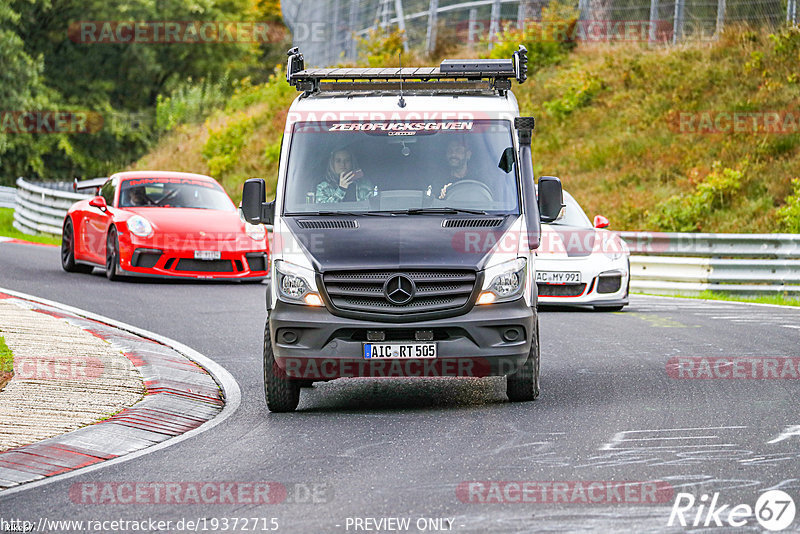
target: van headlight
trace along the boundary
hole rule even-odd
[[[276,280],[279,294],[282,300],[294,303],[316,306],[321,306],[323,303],[318,291],[315,280],[315,274],[312,270],[281,260],[276,260],[275,263]]]
[[[147,237],[153,233],[152,225],[147,219],[139,215],[133,215],[127,222],[127,227],[131,233],[139,237]]]
[[[523,295],[526,283],[527,275],[527,260],[524,258],[517,258],[517,259],[497,265],[486,270],[482,291],[478,298],[477,304],[491,304],[497,302],[501,302],[515,300]]]
[[[257,241],[261,241],[265,238],[266,234],[265,227],[261,224],[255,225],[245,222],[245,230],[247,235],[252,239]]]

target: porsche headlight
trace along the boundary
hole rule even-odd
[[[255,225],[245,222],[245,230],[247,235],[252,239],[258,241],[262,241],[266,235],[266,231],[265,226],[261,224]]]
[[[509,301],[514,300],[522,296],[525,286],[527,274],[527,260],[524,258],[519,258],[497,265],[486,270],[482,291],[478,299],[478,304],[491,304],[497,302]]]
[[[147,237],[153,233],[152,224],[145,218],[138,215],[133,215],[127,222],[128,229],[133,234],[139,237]]]
[[[278,259],[275,263],[276,280],[279,294],[285,301],[310,305],[315,306],[322,306],[322,301],[319,295],[315,280],[315,274],[312,270]]]
[[[617,237],[609,243],[610,246],[605,247],[604,254],[611,260],[617,260],[629,254],[630,252],[628,247],[624,240]]]

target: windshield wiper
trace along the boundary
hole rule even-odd
[[[410,215],[423,214],[457,214],[461,213],[479,215],[487,215],[487,211],[469,209],[445,207],[431,207],[427,208],[410,208],[404,212]]]
[[[318,211],[320,212],[304,213],[301,215],[337,216],[387,216],[392,214],[388,212],[372,211],[354,212],[348,211]]]

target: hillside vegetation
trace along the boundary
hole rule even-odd
[[[611,44],[541,43],[510,31],[504,34],[490,55],[505,58],[522,41],[531,49],[532,73],[527,83],[514,87],[523,114],[537,117],[534,151],[536,173],[561,176],[565,187],[577,197],[590,216],[600,213],[610,218],[614,229],[637,230],[732,232],[800,232],[800,30],[796,26],[771,33],[730,28],[719,41],[653,48],[640,44]],[[266,84],[243,82],[224,106],[201,123],[184,121],[185,109],[197,107],[199,96],[179,95],[159,101],[158,118],[174,126],[153,151],[137,162],[133,167],[191,171],[211,174],[220,180],[234,199],[239,199],[244,179],[263,176],[274,189],[283,123],[288,106],[296,95],[279,70]],[[681,113],[766,112],[789,113],[781,133],[744,131],[716,133],[681,131]],[[399,41],[396,36],[377,34],[364,44],[364,64],[394,64]],[[464,50],[455,53],[474,57],[480,51]],[[435,64],[439,58],[423,60],[416,56],[415,61]]]

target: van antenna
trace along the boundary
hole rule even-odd
[[[402,51],[398,53],[399,57],[400,69],[400,98],[398,104],[400,108],[406,108],[406,103],[403,97],[403,84],[402,61]]]

